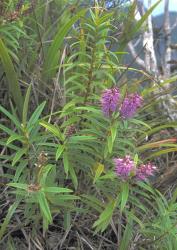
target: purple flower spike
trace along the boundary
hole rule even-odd
[[[148,164],[143,164],[138,167],[136,173],[136,177],[138,180],[142,180],[142,181],[147,179],[150,176],[154,175],[154,170],[155,172],[156,168],[152,163],[146,163]]]
[[[109,116],[115,111],[116,111],[118,105],[120,94],[118,88],[113,88],[111,89],[106,89],[103,93],[101,99],[102,110],[105,115],[105,116]]]
[[[135,165],[133,160],[131,160],[130,155],[129,157],[128,155],[123,158],[116,158],[114,159],[115,167],[116,175],[124,179],[125,179],[131,174],[129,173],[135,169]]]
[[[120,113],[123,119],[127,119],[133,117],[133,116],[136,112],[137,109],[141,106],[142,102],[142,100],[143,100],[141,96],[136,93],[132,94],[127,95],[123,101],[123,102],[120,109]]]

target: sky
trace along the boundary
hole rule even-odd
[[[163,13],[164,7],[164,0],[161,1],[161,2],[156,8],[153,12],[153,15],[158,15],[162,13]],[[177,0],[169,0],[169,7],[170,11],[177,11]],[[158,1],[156,0],[152,0],[152,4],[156,3]],[[144,3],[147,4],[148,0],[144,0]]]

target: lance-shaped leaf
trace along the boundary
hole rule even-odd
[[[86,11],[86,9],[79,11],[75,16],[74,16],[71,18],[69,22],[64,25],[61,29],[59,29],[51,45],[50,46],[46,57],[44,63],[42,75],[43,75],[43,79],[46,81],[54,76],[54,75],[56,71],[59,58],[60,55],[59,50],[61,46],[63,43],[65,37],[71,28],[74,23],[78,21],[78,19],[84,15]]]
[[[18,110],[18,113],[21,118],[22,116],[23,102],[23,98],[22,94],[18,80],[17,75],[14,68],[12,61],[9,55],[8,51],[1,38],[0,40],[0,56],[4,70],[5,71],[8,83],[9,90],[14,102],[15,103]]]

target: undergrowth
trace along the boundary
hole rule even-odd
[[[1,212],[0,245],[6,249],[17,249],[19,238],[24,240],[22,249],[72,249],[116,249],[164,249],[175,250],[177,245],[176,225],[177,207],[175,186],[169,193],[162,193],[152,185],[162,167],[159,160],[167,154],[173,154],[176,150],[176,139],[171,133],[169,137],[161,138],[161,131],[176,128],[177,123],[168,121],[163,115],[155,113],[155,107],[160,100],[155,96],[160,85],[152,83],[152,78],[146,78],[149,82],[146,88],[139,80],[125,78],[128,71],[138,71],[142,78],[147,76],[146,72],[123,65],[122,60],[124,53],[123,49],[128,41],[122,37],[119,41],[114,35],[118,29],[115,25],[115,12],[96,2],[92,8],[78,3],[78,10],[66,1],[62,6],[65,11],[58,16],[53,7],[61,3],[51,3],[20,1],[10,7],[10,2],[6,1],[0,25],[0,56],[2,60],[2,87],[8,85],[10,100],[7,106],[3,100],[0,107],[1,117],[0,161],[1,191]],[[132,21],[132,31],[129,35],[129,40],[139,31],[145,19],[152,11],[155,5],[140,21]],[[51,12],[60,25],[52,23],[52,18],[46,18]],[[132,16],[135,9],[135,5],[127,5]],[[130,26],[129,19],[122,17],[126,28]],[[115,44],[119,44],[122,50],[115,50]],[[175,77],[165,82],[175,82]]]

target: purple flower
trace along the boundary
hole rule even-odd
[[[132,161],[129,155],[128,155],[123,158],[116,158],[114,159],[115,167],[116,175],[124,179],[126,179],[135,168],[135,165],[133,159]]]
[[[141,106],[142,102],[142,98],[139,94],[135,93],[134,94],[130,94],[125,97],[122,104],[120,109],[120,113],[123,119],[127,119],[132,117],[136,112],[137,108],[139,108]]]
[[[110,116],[114,111],[116,111],[118,105],[120,94],[118,88],[112,88],[110,89],[106,89],[103,93],[101,99],[102,110],[103,112],[106,116]]]
[[[156,167],[151,163],[146,163],[148,164],[143,164],[138,167],[136,171],[136,178],[139,180],[146,180],[148,177],[153,175],[155,170],[156,170]]]

